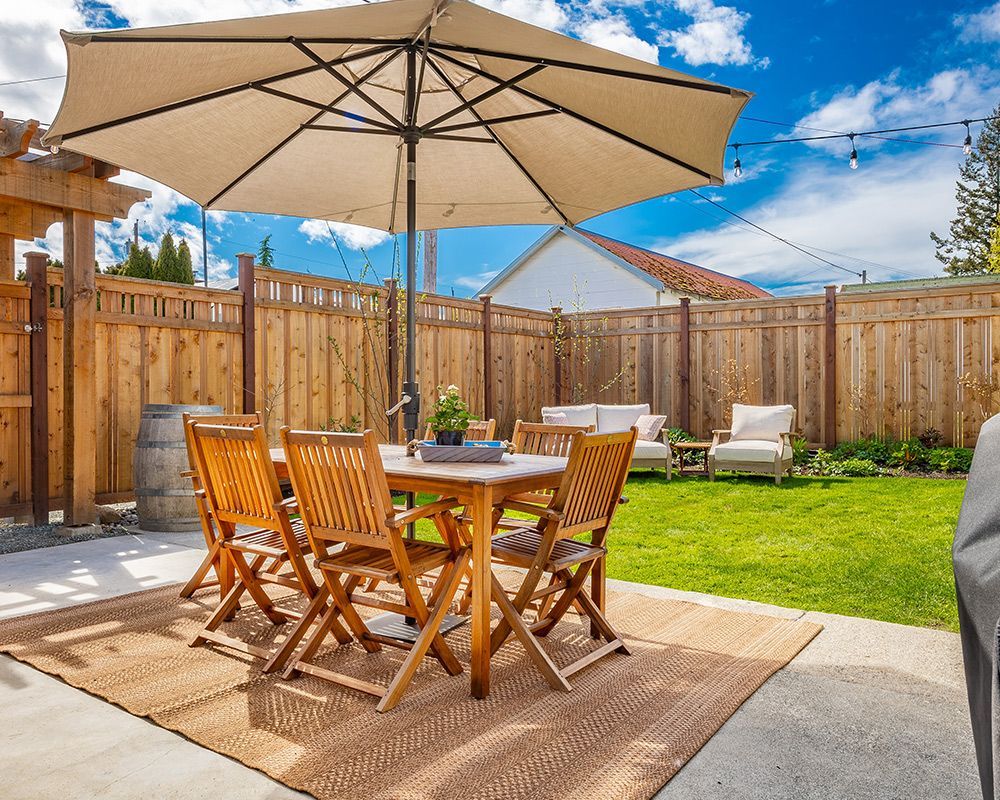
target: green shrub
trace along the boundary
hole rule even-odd
[[[927,468],[928,451],[915,436],[911,438],[897,443],[892,450],[889,466],[901,468],[908,471],[919,471]]]
[[[667,433],[668,439],[671,443],[697,441],[697,437],[678,427],[672,427],[667,429]]]
[[[811,455],[806,438],[800,435],[793,434],[791,438],[792,451],[793,455],[793,464],[796,466],[805,466],[810,463]]]
[[[923,446],[927,448],[935,448],[940,444],[943,438],[943,434],[935,428],[931,427],[926,429],[917,437]]]
[[[872,477],[882,475],[884,471],[882,467],[869,459],[852,457],[830,463],[827,474],[835,476],[856,477]]]
[[[973,450],[968,448],[941,447],[930,450],[927,454],[927,465],[931,470],[948,473],[952,472],[967,473],[971,467]]]
[[[868,460],[879,466],[889,466],[892,460],[894,442],[872,436],[857,440],[839,443],[830,454],[833,461],[842,461],[848,459],[859,459]]]

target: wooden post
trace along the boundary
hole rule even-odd
[[[97,408],[96,397],[96,306],[94,214],[82,211],[67,209],[64,215],[64,348],[63,356],[64,394],[63,418],[64,436],[64,524],[68,526],[96,523],[96,464],[97,443],[96,426]]]
[[[483,305],[483,360],[484,366],[483,370],[484,392],[484,418],[488,420],[494,418],[494,383],[492,353],[491,345],[492,341],[492,320],[491,295],[483,295],[479,297]]]
[[[385,279],[384,283],[387,294],[386,301],[387,305],[386,316],[387,333],[386,338],[387,404],[390,409],[399,401],[398,381],[400,376],[399,369],[399,348],[398,291],[396,279]],[[388,419],[389,443],[394,444],[398,443],[399,437],[398,423],[399,419],[398,412]]]
[[[679,338],[679,377],[680,383],[679,412],[679,426],[686,431],[690,431],[690,299],[685,297],[680,299]]]
[[[423,232],[423,243],[424,247],[423,262],[423,280],[422,289],[424,293],[436,294],[437,288],[437,242],[438,234],[437,230],[429,230]]]
[[[0,279],[14,279],[16,275],[15,260],[15,240],[12,234],[0,234]]]
[[[35,525],[49,524],[49,505],[48,378],[48,341],[47,318],[48,306],[47,265],[48,257],[46,253],[30,252],[25,255],[27,279],[30,283],[30,315],[31,329],[30,352],[31,376],[31,402],[32,514]]]
[[[561,307],[552,307],[551,312],[553,316],[553,364],[554,370],[553,374],[554,380],[554,405],[561,405],[562,395],[562,364],[563,358],[559,357],[561,349],[563,357],[567,356],[566,347],[568,340],[565,327],[567,322],[563,317]],[[562,341],[561,347],[559,343],[560,337]]]
[[[836,296],[836,286],[826,286],[825,291],[825,327],[824,350],[824,437],[828,448],[831,449],[837,445],[836,417]]]
[[[256,395],[255,322],[255,301],[254,254],[241,253],[236,255],[238,260],[238,287],[242,294],[242,320],[243,324],[242,371],[243,376],[242,413],[247,414],[253,413],[257,410]]]

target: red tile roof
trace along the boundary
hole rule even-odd
[[[665,286],[678,292],[724,300],[748,299],[770,297],[770,293],[746,281],[686,262],[658,253],[647,250],[577,228],[576,231],[607,251],[662,282]]]

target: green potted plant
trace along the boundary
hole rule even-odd
[[[458,446],[463,444],[465,432],[470,422],[477,418],[470,414],[467,403],[460,396],[458,386],[450,385],[446,388],[441,386],[437,386],[438,398],[432,408],[433,414],[427,418],[427,422],[435,434],[436,445],[445,445]]]

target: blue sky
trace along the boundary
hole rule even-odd
[[[988,115],[1000,98],[1000,2],[729,2],[706,0],[482,0],[496,10],[645,59],[755,92],[745,115],[788,124],[780,126],[742,119],[731,141],[767,140],[803,134],[790,124],[844,131],[941,122]],[[827,266],[753,231],[690,193],[654,200],[594,218],[582,227],[746,278],[780,294],[812,292],[829,283],[853,282],[863,268],[874,281],[940,273],[927,232],[945,232],[954,210],[953,185],[962,156],[960,148],[859,139],[860,169],[848,170],[848,141],[746,148],[741,153],[745,174],[735,181],[727,157],[727,185],[703,190],[707,196],[844,268]],[[8,11],[0,25],[5,46],[0,54],[0,82],[62,74],[66,67],[57,28],[161,24],[344,4],[314,0],[179,0],[165,4],[156,0],[47,0]],[[209,213],[209,255],[213,280],[224,280],[237,252],[255,250],[260,239],[271,232],[279,267],[344,278],[345,271],[325,224],[261,215]],[[439,291],[470,295],[544,232],[533,226],[442,231],[439,240]],[[173,191],[128,174],[126,179],[155,189],[152,204],[134,211],[145,239],[153,243],[167,226],[190,240],[197,257],[201,250],[199,209]],[[63,81],[57,80],[0,86],[0,107],[7,116],[51,121],[61,95]],[[351,269],[359,270],[366,253],[379,275],[391,271],[394,241],[373,231],[343,228],[337,234]],[[118,258],[132,226],[130,222],[101,226],[98,257],[105,262]],[[909,138],[960,146],[965,129],[954,127]],[[55,225],[44,241],[19,245],[19,254],[40,245],[59,253],[62,233]]]

